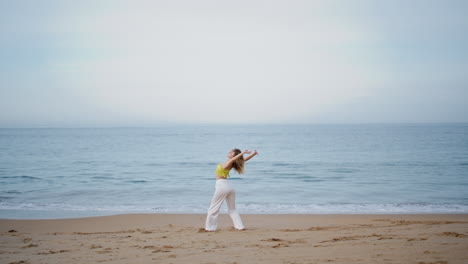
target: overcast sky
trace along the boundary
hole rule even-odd
[[[468,122],[468,1],[406,1],[345,0],[341,1],[199,1],[129,1],[68,1],[0,0],[0,126],[66,126],[149,125],[169,122],[184,123],[309,123]]]

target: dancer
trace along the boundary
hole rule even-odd
[[[217,165],[216,172],[216,188],[209,208],[205,226],[205,231],[216,231],[217,227],[217,220],[222,203],[226,200],[229,214],[233,222],[234,228],[238,230],[244,230],[245,228],[239,214],[236,209],[235,202],[235,191],[228,179],[229,175],[229,171],[233,168],[240,174],[244,173],[244,163],[259,153],[255,150],[253,153],[249,150],[245,150],[242,152],[238,149],[233,149],[228,154],[228,159],[224,162]],[[252,154],[244,159],[243,154]]]

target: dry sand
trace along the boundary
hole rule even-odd
[[[205,220],[205,215],[164,214],[149,214],[145,215],[122,215],[87,218],[52,220],[0,220],[0,263],[98,263],[102,262],[117,263],[293,263],[428,263],[436,264],[451,263],[468,264],[468,215],[241,215],[248,230],[238,231],[232,229],[230,219],[225,215],[219,216],[220,227],[218,232],[200,232]]]

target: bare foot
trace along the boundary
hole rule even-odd
[[[198,231],[198,233],[209,232],[213,232],[215,231],[210,231],[203,228],[200,228]]]

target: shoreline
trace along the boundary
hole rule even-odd
[[[167,212],[169,213],[161,212],[119,212],[115,211],[115,212],[108,214],[85,215],[78,213],[75,214],[79,216],[49,218],[4,218],[0,217],[0,222],[5,220],[22,221],[35,221],[58,220],[65,220],[80,219],[87,218],[87,219],[96,218],[122,216],[206,216],[206,213],[197,213],[175,212]],[[466,216],[468,219],[468,213],[452,212],[454,213],[425,213],[417,212],[413,213],[407,212],[402,213],[240,213],[241,216],[320,216],[384,216],[461,216],[459,217]],[[228,215],[228,211],[221,211],[219,215]],[[50,211],[43,211],[44,215]],[[88,211],[91,212],[100,212],[98,211]]]
[[[248,230],[235,232],[228,214],[220,214],[218,232],[199,232],[204,225],[206,214],[121,214],[119,215],[58,219],[0,219],[0,263],[94,263],[98,262],[119,263],[319,263],[468,263],[468,214],[267,214],[245,214],[241,216]]]
[[[191,212],[177,211],[152,211],[138,210],[134,211],[94,210],[37,210],[11,209],[0,209],[0,220],[43,220],[66,219],[84,218],[110,216],[121,215],[203,215],[207,213],[204,211]],[[431,212],[423,211],[417,211],[413,212],[409,211],[395,212],[369,212],[365,211],[361,212],[326,212],[289,212],[261,212],[257,213],[250,211],[240,211],[241,215],[468,215],[468,211],[435,211]],[[221,214],[228,212],[222,209]]]

